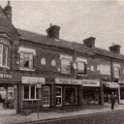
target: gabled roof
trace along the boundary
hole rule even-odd
[[[96,48],[89,48],[80,43],[66,41],[61,39],[58,41],[54,39],[52,39],[44,35],[42,35],[28,31],[23,30],[19,29],[17,29],[19,34],[20,39],[23,40],[32,42],[46,45],[56,47],[67,49],[74,50],[78,52],[90,54],[88,55],[95,55],[95,54],[104,56],[109,57],[115,58],[117,59],[124,60],[124,55],[113,54],[113,53],[104,49],[98,48],[94,47]]]
[[[7,16],[5,14],[2,7],[0,5],[0,33],[5,33],[10,36],[10,37],[14,35],[14,37],[17,33],[17,30],[16,29],[13,25],[9,20]]]

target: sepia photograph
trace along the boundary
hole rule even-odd
[[[124,124],[124,0],[0,0],[0,124]]]

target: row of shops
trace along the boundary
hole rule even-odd
[[[105,102],[109,103],[110,101],[110,96],[113,91],[117,97],[117,102],[120,103],[124,103],[124,87],[123,83],[111,82],[103,81],[96,79],[83,79],[63,78],[59,78],[59,77],[52,79],[44,77],[32,76],[22,76],[16,83],[15,79],[13,84],[13,81],[12,76],[7,79],[3,79],[3,76],[0,81],[2,82],[0,88],[0,93],[4,99],[4,101],[8,101],[8,105],[9,103],[18,110],[17,111],[17,112],[21,112],[25,110],[32,110],[36,111],[37,109],[41,110],[45,108],[62,108],[66,106],[78,106],[94,104],[104,104]]]
[[[26,110],[29,109],[33,110],[47,108],[61,108],[67,106],[77,106],[81,105],[100,104],[104,104],[104,102],[110,103],[110,96],[113,91],[116,96],[118,104],[119,103],[123,103],[124,97],[124,91],[123,93],[124,87],[115,82],[107,82],[98,80],[84,79],[80,80],[74,79],[61,78],[57,78],[53,79],[50,83],[49,80],[47,83],[47,79],[43,77],[33,77],[23,76],[21,79],[20,90],[21,98],[18,99],[20,100],[19,103],[20,111]]]

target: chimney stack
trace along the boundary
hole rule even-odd
[[[56,39],[59,39],[59,35],[60,27],[61,26],[55,25],[50,24],[50,27],[46,30],[48,37]]]
[[[97,38],[92,37],[90,37],[84,40],[83,41],[83,42],[86,47],[93,48],[95,47],[95,39]]]
[[[8,18],[11,23],[12,21],[12,8],[10,4],[10,1],[8,1],[8,2],[3,11],[4,11],[4,12]]]
[[[109,49],[112,53],[120,54],[120,50],[121,46],[117,44],[110,46]]]

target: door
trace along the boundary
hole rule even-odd
[[[56,107],[61,107],[62,105],[62,87],[60,86],[56,86]]]

